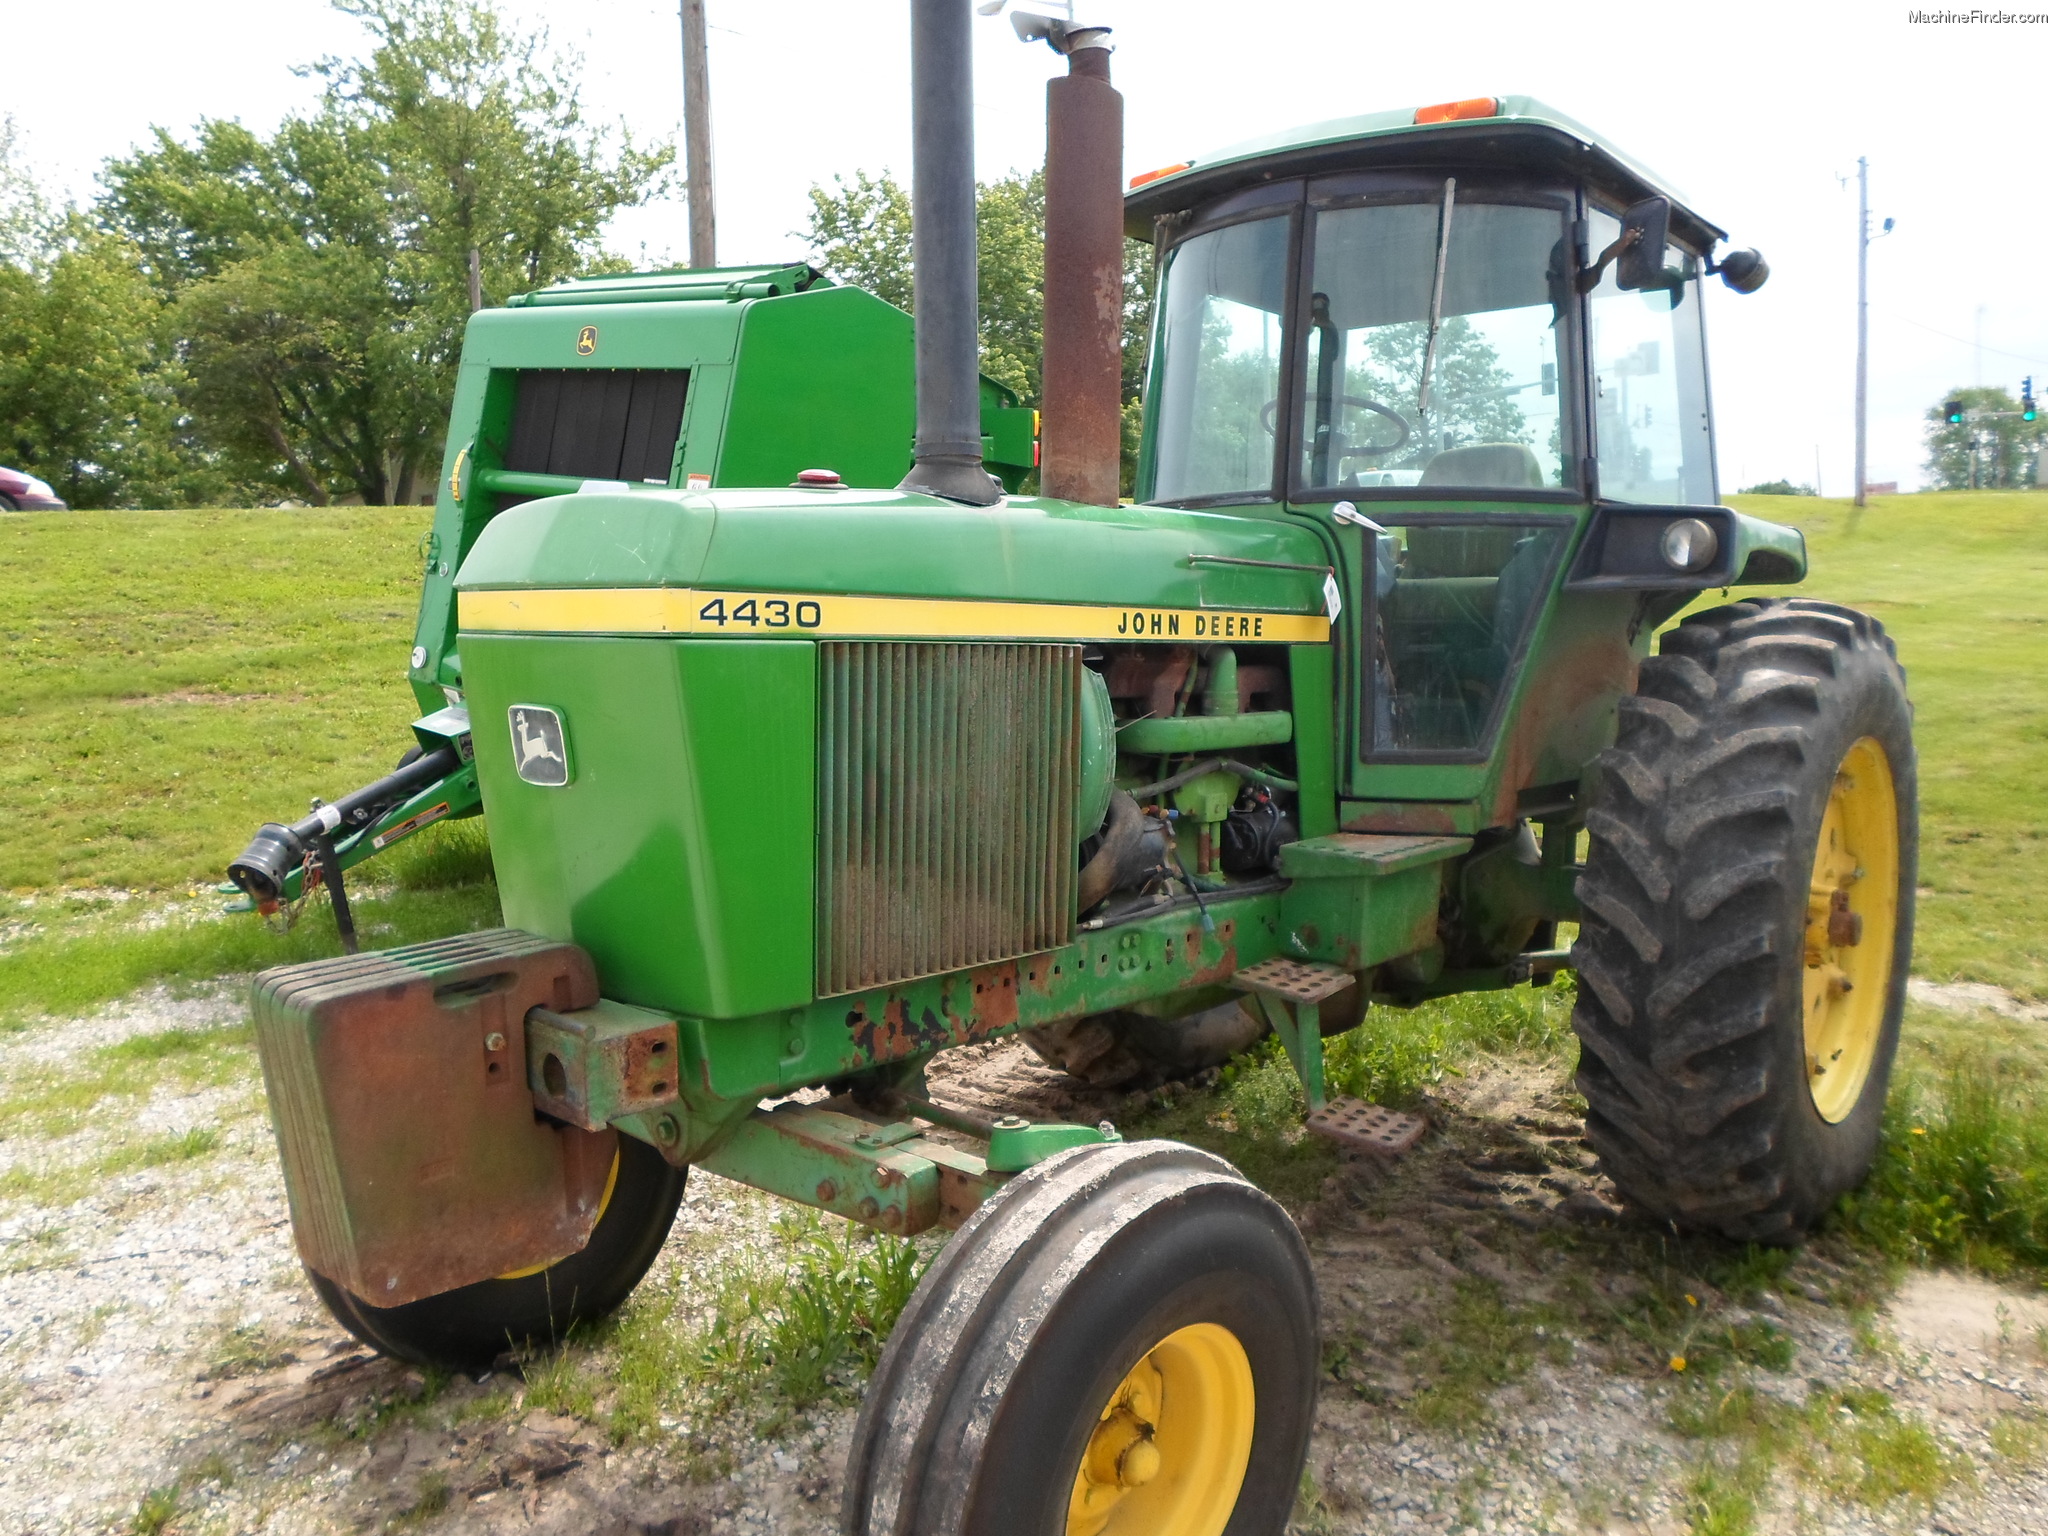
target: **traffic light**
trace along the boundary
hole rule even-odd
[[[2023,381],[2021,400],[2022,419],[2027,422],[2034,422],[2038,415],[2036,403],[2033,393],[2031,376],[2027,376]]]
[[[1965,418],[1965,406],[1961,400],[1948,400],[1944,406],[1944,415],[1948,423],[1952,425],[1962,424]]]

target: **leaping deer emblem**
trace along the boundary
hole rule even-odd
[[[518,757],[517,767],[523,778],[529,767],[537,762],[549,762],[565,767],[562,756],[550,744],[544,731],[532,729],[528,711],[522,711],[516,713],[514,724]]]

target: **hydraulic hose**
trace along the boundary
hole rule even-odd
[[[1135,799],[1142,800],[1164,794],[1206,774],[1217,771],[1227,771],[1273,789],[1294,792],[1298,789],[1296,782],[1230,759],[1212,758],[1194,764],[1159,782],[1132,789],[1128,793]]]

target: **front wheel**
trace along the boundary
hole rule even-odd
[[[1313,1423],[1319,1358],[1316,1291],[1302,1240],[1284,1211],[1219,1159],[1180,1144],[1159,1141],[1074,1149],[1021,1174],[979,1210],[928,1271],[899,1322],[866,1394],[849,1461],[841,1529],[853,1536],[1279,1536],[1292,1509]]]
[[[1578,1082],[1588,1105],[1587,1136],[1625,1200],[1656,1219],[1745,1241],[1791,1243],[1865,1176],[1875,1156],[1910,964],[1917,855],[1916,763],[1904,677],[1883,629],[1867,615],[1818,601],[1772,599],[1741,602],[1695,616],[1664,636],[1659,656],[1644,661],[1636,697],[1624,700],[1618,744],[1597,760],[1587,825],[1591,850],[1578,888],[1585,916],[1575,956],[1580,988],[1572,1022],[1583,1046]]]
[[[391,1308],[376,1307],[318,1273],[307,1271],[319,1298],[338,1322],[376,1351],[418,1365],[453,1370],[482,1369],[507,1350],[561,1342],[575,1326],[606,1316],[623,1303],[658,1255],[672,1225],[683,1194],[687,1169],[671,1166],[652,1146],[621,1133],[613,1167],[589,1241],[583,1249],[551,1265],[483,1281]]]

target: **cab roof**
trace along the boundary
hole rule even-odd
[[[1125,197],[1127,234],[1149,243],[1158,217],[1178,213],[1226,194],[1283,177],[1353,170],[1484,166],[1585,181],[1625,205],[1653,195],[1671,199],[1673,236],[1707,250],[1727,233],[1690,209],[1679,189],[1593,131],[1533,97],[1497,97],[1493,113],[1417,124],[1418,109],[1409,108],[1331,119],[1286,129],[1223,148],[1132,188]],[[1476,98],[1457,107],[1480,111],[1487,98]]]

